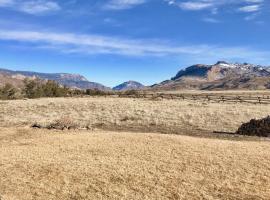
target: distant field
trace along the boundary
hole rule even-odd
[[[50,123],[55,120],[64,116],[68,116],[78,123],[84,125],[88,125],[99,128],[103,127],[111,130],[117,128],[121,128],[125,130],[135,129],[141,131],[147,131],[163,130],[167,133],[177,133],[181,134],[193,131],[204,131],[208,132],[219,131],[236,131],[241,124],[248,121],[253,118],[261,118],[270,115],[270,106],[266,105],[238,103],[236,104],[228,103],[212,103],[196,101],[170,100],[152,101],[148,99],[141,99],[101,97],[93,98],[54,98],[31,100],[0,101],[0,126],[21,126],[25,125],[29,126],[35,122],[46,124]]]
[[[235,132],[242,122],[248,122],[252,118],[261,118],[270,114],[270,105],[238,103],[215,103],[199,101],[179,100],[161,100],[103,97],[88,97],[86,98],[49,98],[30,100],[0,101],[0,200],[51,200],[116,199],[240,199],[269,199],[270,193],[270,139],[251,137],[238,137],[227,135],[216,135],[213,131]],[[34,122],[46,125],[67,116],[81,126],[90,126],[93,130],[82,130],[60,131],[29,128]]]

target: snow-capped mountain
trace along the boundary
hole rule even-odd
[[[136,90],[143,89],[145,86],[138,82],[134,81],[128,81],[126,82],[125,82],[113,88],[113,90],[119,91],[130,90]]]
[[[213,65],[207,65],[201,64],[193,65],[184,69],[179,71],[172,79],[153,86],[153,88],[168,89],[242,89],[264,89],[269,88],[270,84],[270,67],[263,66],[245,63],[228,63],[224,61],[220,61]]]

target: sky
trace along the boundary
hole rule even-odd
[[[255,64],[270,65],[270,0],[0,0],[0,68],[56,73],[54,72],[62,72],[82,74],[91,81],[98,82],[111,87],[129,80],[134,80],[149,85],[171,78],[180,70],[190,65],[199,63],[212,64],[220,60],[231,62],[246,62]]]

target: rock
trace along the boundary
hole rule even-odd
[[[35,122],[32,126],[31,124],[31,128],[35,128],[39,129],[43,128],[40,124],[36,123]]]

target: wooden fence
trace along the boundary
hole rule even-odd
[[[270,94],[268,95],[258,95],[250,94],[252,95],[244,94],[246,95],[228,94],[227,95],[221,94],[173,94],[157,93],[153,93],[151,94],[148,93],[144,94],[119,94],[118,97],[127,98],[141,98],[154,100],[165,99],[183,100],[202,101],[206,102],[227,103],[241,103],[262,104],[270,104]]]

